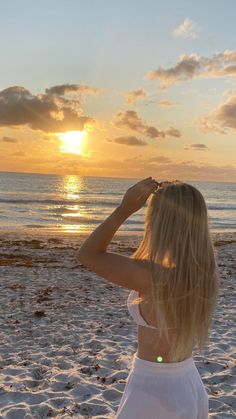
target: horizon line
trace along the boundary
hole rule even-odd
[[[27,172],[7,171],[0,171],[0,175],[2,173],[22,174],[36,175],[55,176],[70,176],[87,177],[100,178],[127,179],[133,179],[137,180],[141,178],[133,177],[129,177],[109,176],[105,176],[89,175],[69,174],[48,173],[31,172]],[[235,184],[236,182],[225,181],[209,180],[208,181],[204,180],[194,180],[188,179],[187,182],[191,182],[210,183],[226,183]],[[182,182],[186,182],[186,179],[185,181]]]

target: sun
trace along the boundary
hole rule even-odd
[[[61,141],[61,145],[60,150],[63,152],[67,153],[82,154],[82,146],[84,141],[87,134],[86,130],[82,130],[84,131],[68,131],[64,133],[61,133],[57,134],[58,139]]]

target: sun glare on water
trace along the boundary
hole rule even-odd
[[[83,131],[66,131],[68,132],[58,134],[58,138],[61,142],[61,146],[60,149],[62,152],[78,154],[82,154],[82,146],[86,136],[87,132],[85,130]]]

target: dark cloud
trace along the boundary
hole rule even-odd
[[[236,130],[236,95],[231,97],[230,97],[220,106],[208,115],[200,118],[199,121],[201,129],[205,132],[218,132],[222,134],[227,134],[227,129],[231,129]]]
[[[12,137],[4,136],[2,139],[3,142],[11,143],[15,143],[18,142],[18,139]]]
[[[144,89],[141,88],[136,90],[132,90],[128,92],[127,91],[126,98],[126,103],[129,104],[133,104],[137,102],[139,100],[147,96],[147,94]]]
[[[180,138],[181,136],[181,134],[179,130],[175,128],[172,127],[170,128],[165,131],[166,135],[173,136],[173,137]]]
[[[117,113],[113,120],[114,127],[115,126],[119,128],[128,128],[135,131],[140,131],[142,132],[146,128],[141,119],[138,115],[136,111],[130,110],[126,110],[128,111]]]
[[[145,129],[145,133],[148,137],[153,138],[164,138],[165,136],[165,132],[163,131],[161,131],[154,127],[150,126],[146,126]]]
[[[156,70],[149,72],[145,77],[151,80],[159,80],[165,85],[169,85],[174,84],[181,81],[193,78],[201,69],[201,65],[196,54],[192,54],[188,56],[186,55],[181,55],[178,64],[174,67],[166,70],[160,67]]]
[[[177,129],[171,128],[165,131],[159,130],[155,127],[146,125],[139,116],[136,111],[132,110],[128,110],[124,112],[120,112],[116,114],[113,120],[113,125],[118,128],[130,129],[139,133],[145,135],[150,138],[163,138],[167,135],[174,136],[174,137],[181,136],[181,133]]]
[[[157,69],[146,74],[145,78],[152,80],[159,80],[164,87],[195,78],[215,78],[229,76],[236,76],[236,51],[226,50],[222,53],[219,53],[210,58],[200,56],[194,53],[189,55],[181,55],[177,64],[169,69],[163,69],[162,67],[158,67]]]
[[[126,136],[122,137],[119,137],[114,139],[113,142],[116,143],[131,146],[144,146],[148,144],[148,143],[134,136]]]
[[[221,123],[224,127],[232,128],[232,129],[236,130],[236,96],[230,98],[218,109],[216,117]]]
[[[90,117],[82,115],[79,99],[72,99],[65,96],[69,89],[75,91],[74,85],[64,85],[60,86],[55,86],[50,89],[55,89],[53,94],[48,88],[45,93],[35,95],[31,94],[30,91],[20,86],[13,86],[3,90],[0,93],[0,126],[19,126],[26,125],[35,130],[40,130],[44,132],[61,132],[69,130],[83,130],[85,125],[95,123],[94,119]],[[61,94],[56,94],[57,89]]]
[[[188,146],[187,146],[183,149],[188,150],[197,150],[204,151],[208,150],[208,147],[204,144],[200,143],[198,144],[192,144]]]

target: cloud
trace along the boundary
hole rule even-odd
[[[192,160],[162,162],[157,160],[156,163],[152,158],[132,157],[124,160],[124,166],[129,168],[130,176],[140,178],[143,176],[152,176],[158,180],[169,180],[178,179],[192,183],[188,179],[197,180],[201,180],[205,181],[207,179],[210,181],[218,180],[219,181],[229,181],[229,179],[234,179],[236,175],[236,167],[232,165],[207,165],[204,163],[198,163]],[[122,176],[122,168],[114,160],[109,170],[114,174]],[[159,155],[155,159],[158,159]],[[104,162],[104,168],[106,167]]]
[[[173,32],[173,35],[176,37],[190,38],[195,39],[198,37],[199,27],[193,21],[188,18],[185,18],[184,22],[179,25]]]
[[[173,161],[169,158],[165,156],[159,156],[155,157],[149,158],[149,162],[152,163],[159,163],[168,164],[172,162]]]
[[[96,95],[100,94],[102,90],[95,87],[93,87],[86,85],[69,84],[65,84],[63,85],[57,85],[52,87],[45,90],[46,94],[53,94],[61,96],[63,96],[67,94],[81,94]]]
[[[2,139],[3,142],[11,143],[15,143],[18,142],[18,139],[12,137],[4,136]]]
[[[126,104],[133,104],[137,102],[139,100],[147,96],[147,94],[144,89],[140,88],[141,89],[133,90],[132,90],[126,93]]]
[[[236,76],[236,51],[226,50],[222,53],[219,53],[210,58],[203,57],[193,53],[189,55],[180,55],[178,62],[176,65],[168,69],[163,69],[162,67],[158,67],[157,69],[146,74],[145,78],[149,80],[159,80],[164,88],[171,85],[196,78],[217,78],[231,76]]]
[[[165,132],[166,135],[171,136],[178,138],[182,137],[181,136],[181,134],[179,130],[175,128],[171,127],[172,128],[167,129]]]
[[[196,161],[192,160],[175,161],[170,159],[165,161],[166,156],[158,156],[150,158],[144,158],[139,156],[124,159],[123,165],[120,165],[120,160],[116,159],[108,160],[103,159],[94,161],[94,169],[96,172],[90,169],[90,175],[92,171],[95,175],[99,169],[102,175],[106,174],[110,176],[117,176],[124,177],[124,167],[129,167],[129,176],[139,179],[143,177],[152,176],[160,181],[178,179],[191,183],[189,179],[196,180],[222,181],[229,181],[229,179],[234,179],[236,175],[236,167],[232,165],[207,165],[204,163],[197,163]]]
[[[126,110],[128,111],[117,113],[113,120],[114,127],[115,126],[119,128],[128,128],[135,131],[142,131],[145,129],[145,125],[143,123],[141,119],[138,115],[136,111],[130,110]]]
[[[208,115],[200,118],[199,120],[200,126],[203,132],[218,132],[222,134],[227,134],[227,129],[231,129],[236,130],[236,94],[235,96],[231,96],[227,99],[225,103],[224,103],[214,110]]]
[[[40,130],[44,132],[63,132],[69,130],[83,130],[86,124],[95,124],[95,120],[91,117],[82,115],[82,110],[80,105],[80,101],[78,97],[72,98],[67,96],[68,91],[75,92],[75,85],[62,85],[46,89],[46,93],[32,95],[30,91],[21,86],[12,86],[1,91],[0,94],[0,126],[21,126],[26,125],[35,130]]]
[[[183,148],[186,150],[192,150],[205,151],[209,149],[205,144],[200,143],[198,144],[192,144]]]
[[[122,137],[118,137],[114,139],[113,140],[112,142],[120,144],[122,144],[130,146],[144,146],[148,144],[148,143],[134,136],[126,136]]]
[[[181,135],[180,131],[176,129],[172,128],[168,129],[167,131],[159,130],[155,127],[146,125],[139,116],[136,111],[132,110],[128,110],[126,111],[117,113],[113,119],[113,125],[118,128],[123,128],[132,130],[145,135],[150,138],[163,138],[167,135],[176,137]]]
[[[236,96],[232,97],[230,97],[218,110],[216,114],[216,117],[223,127],[231,128],[235,130],[236,130]]]
[[[160,100],[159,102],[159,106],[162,107],[169,107],[174,106],[174,103],[168,100]]]
[[[221,128],[217,122],[213,119],[216,118],[212,115],[207,115],[209,116],[204,116],[200,118],[198,120],[200,128],[204,133],[217,132],[221,134],[226,134],[226,133],[225,129]]]
[[[146,125],[144,129],[145,134],[149,137],[152,138],[160,138],[158,137],[164,138],[165,136],[165,132],[163,131],[161,131],[156,128],[152,126],[148,126]]]
[[[37,171],[37,172],[79,175],[83,176],[87,175],[98,176],[131,177],[140,179],[151,176],[160,181],[178,179],[191,183],[190,179],[194,180],[225,181],[232,181],[236,176],[236,166],[230,165],[207,165],[204,163],[198,163],[193,160],[180,160],[176,161],[172,160],[166,156],[157,155],[150,158],[145,158],[140,152],[140,156],[125,158],[122,163],[119,158],[115,159],[114,158],[108,159],[104,157],[99,159],[84,158],[78,155],[74,156],[68,155],[59,156],[55,155],[49,157],[43,160],[39,156],[27,158],[26,156],[21,158],[10,156],[2,156],[2,169],[9,171],[24,171],[27,163],[27,170],[32,172]]]

